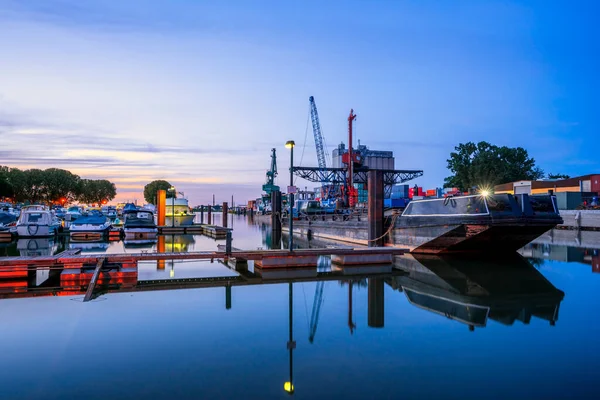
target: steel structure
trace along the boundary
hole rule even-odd
[[[322,169],[318,167],[293,167],[293,172],[299,177],[312,182],[329,182],[333,184],[345,184],[347,177],[347,168],[330,168]],[[384,179],[385,195],[391,194],[392,185],[403,183],[419,177],[423,175],[423,170],[382,170],[384,175]],[[354,183],[368,183],[368,175],[369,169],[364,167],[354,169],[353,178]]]
[[[266,173],[266,183],[262,186],[263,192],[264,190],[270,199],[271,192],[279,190],[279,186],[274,184],[274,180],[277,175],[276,149],[273,147],[271,157],[271,165],[270,169]]]
[[[309,342],[312,343],[314,342],[314,337],[315,337],[318,324],[319,316],[321,307],[323,303],[323,293],[324,283],[323,281],[319,281],[316,286],[314,299],[313,302],[313,306],[311,316],[309,338]]]
[[[318,163],[319,168],[323,169],[327,168],[326,161],[325,149],[323,136],[321,130],[320,123],[315,101],[313,96],[310,96],[309,98],[311,113],[311,117],[313,132],[317,155]]]

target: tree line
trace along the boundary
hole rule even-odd
[[[455,187],[461,190],[467,190],[473,188],[480,188],[493,189],[495,185],[524,180],[538,180],[543,178],[552,179],[568,179],[569,175],[559,174],[545,174],[543,170],[537,166],[534,158],[530,157],[527,151],[521,147],[512,148],[504,146],[497,146],[483,141],[478,143],[469,142],[459,144],[451,154],[447,162],[447,167],[453,175],[445,179],[444,187]]]
[[[107,180],[99,180],[83,179],[67,170],[51,168],[45,170],[37,169],[21,170],[0,165],[0,198],[10,198],[17,202],[42,203],[58,203],[62,204],[77,201],[88,204],[99,203],[112,200],[116,195],[116,185]]]

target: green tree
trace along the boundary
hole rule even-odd
[[[5,197],[14,197],[14,191],[11,183],[9,179],[9,175],[10,169],[4,166],[0,166],[0,198]]]
[[[467,190],[472,187],[492,187],[498,184],[521,180],[535,180],[544,177],[544,172],[535,165],[535,160],[529,156],[526,150],[520,147],[514,148],[496,146],[486,142],[480,142],[476,144],[472,142],[459,144],[451,154],[446,165],[453,175],[445,179],[444,187],[456,187],[462,190]]]
[[[165,190],[167,191],[166,195],[167,198],[170,198],[174,196],[174,194],[168,190],[172,185],[168,182],[164,180],[155,180],[145,185],[144,190],[144,198],[148,204],[156,204],[156,195],[158,190]]]
[[[563,174],[555,174],[549,173],[547,177],[549,179],[569,179],[570,177],[569,175]]]
[[[60,202],[64,199],[65,202],[71,202],[77,197],[79,188],[80,178],[78,175],[73,174],[69,171],[56,168],[45,169],[43,173],[43,179],[45,186],[45,194],[44,192],[45,201],[49,203]]]

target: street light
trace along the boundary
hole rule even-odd
[[[289,239],[288,245],[290,253],[293,250],[293,216],[294,194],[292,193],[293,189],[293,152],[295,144],[294,140],[290,140],[286,142],[285,147],[291,150],[290,169],[290,182],[288,190],[289,201],[290,205],[289,216]]]
[[[175,195],[175,188],[176,187],[172,186],[167,190],[170,192],[172,192],[172,227],[176,226],[175,225],[174,221],[175,221],[174,205]]]

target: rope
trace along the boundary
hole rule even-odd
[[[398,217],[402,215],[398,213],[397,213],[392,216],[392,221],[388,229],[384,234],[377,238],[368,240],[366,241],[371,242],[377,241],[381,239],[382,239],[392,231],[395,226],[395,223]],[[390,216],[386,217],[389,218],[389,217]]]

